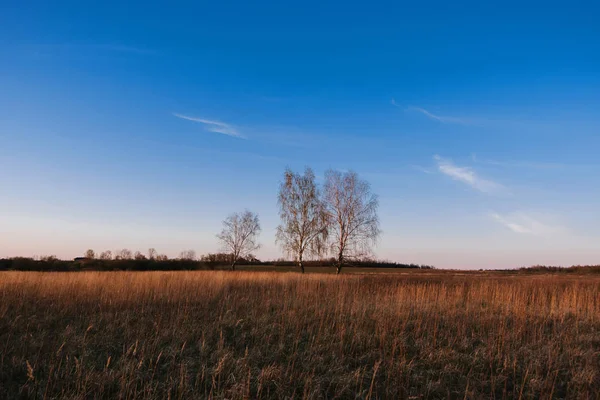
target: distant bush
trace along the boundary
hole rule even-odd
[[[385,260],[379,260],[366,259],[362,260],[349,261],[343,268],[396,268],[419,269],[434,269],[434,267],[429,265],[409,264],[398,263]],[[335,267],[337,261],[333,258],[328,259],[307,261],[303,262],[306,267]],[[297,263],[293,261],[278,259],[280,260],[262,262],[261,265],[281,266],[292,267],[297,265]]]
[[[80,258],[70,261],[51,259],[43,259],[37,260],[30,258],[18,258],[0,259],[0,270],[39,271],[88,271],[92,270],[101,271],[146,271],[169,270],[192,270],[209,269],[205,264],[197,261],[178,259],[167,260],[159,259],[150,260],[145,258],[131,259],[92,259]]]
[[[100,258],[77,257],[73,260],[60,260],[53,256],[40,257],[39,259],[19,257],[0,259],[0,270],[37,271],[151,271],[184,270],[212,270],[229,268],[231,264],[231,255],[224,253],[207,254],[195,259],[185,258],[169,259],[165,256],[157,256],[153,258],[148,258],[138,252],[129,257],[130,252],[121,251],[116,258],[112,259],[107,256]],[[386,261],[365,259],[346,264],[346,268],[382,268],[431,269],[435,268],[429,265],[407,264]],[[279,259],[275,261],[262,261],[250,255],[237,261],[239,265],[282,267],[294,267],[298,265],[293,261]],[[335,259],[305,261],[305,267],[335,267]]]
[[[520,272],[531,273],[575,273],[579,274],[584,273],[591,273],[593,274],[600,273],[600,265],[585,265],[587,266],[575,265],[570,267],[554,266],[550,266],[537,265],[529,267],[523,267],[519,269]]]

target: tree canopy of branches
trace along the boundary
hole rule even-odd
[[[303,260],[305,255],[319,255],[323,253],[327,236],[327,214],[320,197],[320,192],[315,182],[315,176],[312,170],[307,167],[303,176],[288,169],[284,172],[284,179],[280,186],[278,202],[281,222],[277,229],[276,241],[287,254],[294,257],[300,268],[304,274]]]
[[[148,259],[153,260],[158,256],[158,254],[155,248],[150,248],[148,251]]]
[[[193,250],[185,250],[181,252],[180,253],[179,258],[183,260],[195,260],[196,258],[196,252]]]
[[[258,215],[250,211],[246,210],[244,212],[231,214],[223,222],[223,228],[221,232],[217,237],[221,243],[225,251],[231,254],[231,269],[234,270],[239,258],[246,257],[252,252],[260,248],[260,244],[258,244],[257,240],[261,230]]]
[[[338,275],[343,265],[347,260],[365,257],[371,253],[371,248],[376,243],[380,233],[377,211],[378,207],[378,197],[372,193],[368,182],[360,179],[356,173],[351,171],[344,173],[330,169],[325,175],[324,194],[324,201],[330,220],[329,235],[331,250],[336,258],[336,268]]]
[[[115,259],[120,260],[131,260],[133,257],[131,250],[127,249],[122,249],[116,251]]]

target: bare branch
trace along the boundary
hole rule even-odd
[[[281,223],[277,228],[276,241],[287,254],[293,256],[297,262],[302,272],[304,272],[303,260],[305,255],[320,255],[326,247],[328,217],[320,197],[320,193],[315,182],[315,176],[311,168],[306,168],[303,176],[288,169],[284,173],[284,179],[280,186],[278,203],[279,203]]]
[[[381,232],[379,228],[379,220],[377,215],[378,199],[376,195],[372,194],[368,182],[361,180],[355,172],[342,173],[338,171],[330,170],[326,172],[324,190],[324,203],[331,222],[329,235],[330,239],[330,248],[337,261],[337,272],[339,273],[346,260],[360,258],[370,255],[371,249],[376,243]]]
[[[260,248],[260,244],[257,243],[258,236],[261,230],[258,215],[247,210],[241,213],[235,213],[226,218],[223,222],[223,230],[217,236],[226,252],[230,253],[232,258],[232,270],[235,270],[235,266],[238,260],[246,257],[256,250]]]

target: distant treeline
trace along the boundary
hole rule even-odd
[[[529,267],[523,267],[519,269],[520,272],[531,273],[576,273],[580,274],[585,273],[600,273],[600,265],[577,265],[569,267],[536,265]]]
[[[345,266],[345,268],[350,268],[354,267],[361,268],[396,268],[419,269],[435,269],[435,266],[414,264],[406,264],[382,260],[361,260],[349,262]],[[335,258],[313,261],[305,261],[303,262],[306,267],[335,267],[337,262]],[[269,261],[261,262],[261,265],[282,266],[294,267],[298,264],[296,262],[287,260],[278,260],[276,261]]]
[[[38,259],[22,257],[0,259],[0,270],[33,271],[117,271],[121,270],[134,271],[203,270],[229,269],[232,257],[228,254],[208,254],[197,258],[183,258],[169,259],[163,256],[154,258],[145,257],[108,259],[81,257],[71,260],[62,260],[52,256],[42,257]],[[433,266],[412,264],[405,264],[387,261],[371,260],[360,260],[347,265],[348,268],[395,268],[418,269],[433,269]],[[286,268],[296,266],[295,262],[287,260],[262,261],[252,257],[248,259],[242,259],[238,261],[238,265],[278,267]],[[305,262],[306,267],[335,267],[335,258],[326,260],[310,261]]]

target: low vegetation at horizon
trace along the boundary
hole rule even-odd
[[[372,193],[368,182],[362,179],[353,171],[341,172],[333,170],[326,171],[324,184],[320,187],[311,168],[306,167],[304,174],[296,173],[288,168],[284,172],[278,195],[280,224],[277,228],[276,242],[286,255],[291,256],[301,272],[305,272],[305,266],[315,259],[334,265],[338,275],[344,266],[360,263],[383,264],[371,259],[372,249],[380,234],[378,214],[378,197]],[[138,267],[148,264],[162,268],[138,268],[143,270],[164,269],[199,269],[198,262],[209,269],[226,261],[232,271],[239,264],[246,262],[253,264],[259,263],[253,253],[261,247],[259,240],[261,228],[258,214],[247,210],[233,213],[224,219],[221,232],[216,235],[223,253],[209,254],[207,259],[197,259],[195,250],[182,251],[177,263],[171,262],[165,254],[160,254],[153,248],[149,248],[147,256],[139,251],[133,252],[128,249],[118,249],[114,255],[110,249],[97,254],[91,249],[87,250],[84,257],[77,257],[75,261],[100,259],[105,266],[134,265],[130,262],[110,263],[113,259],[117,261],[138,261]],[[7,260],[0,259],[0,270],[7,264],[33,264],[20,257]],[[50,264],[61,264],[55,255],[41,257],[40,261]],[[403,265],[385,261],[386,267]],[[67,265],[62,265],[61,270],[68,270]],[[218,256],[214,260],[209,256]],[[419,267],[415,265],[406,265],[410,267]]]
[[[600,388],[600,282],[598,276],[470,274],[413,270],[409,274],[351,275],[207,271],[167,272],[90,272],[72,273],[0,272],[0,398],[148,398],[370,398],[597,398]]]

